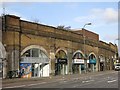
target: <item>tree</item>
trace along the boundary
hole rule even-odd
[[[66,27],[64,25],[60,25],[56,27],[59,29],[64,29]]]
[[[60,25],[56,27],[59,29],[61,29],[70,30],[71,28],[71,26],[64,27],[66,26],[64,25]]]

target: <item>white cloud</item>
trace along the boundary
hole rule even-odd
[[[117,23],[118,21],[118,11],[112,8],[107,8],[105,9],[92,9],[91,12],[94,16],[95,15],[98,20],[101,20],[105,22],[103,23]]]
[[[114,42],[115,39],[118,38],[118,34],[113,34],[115,33],[110,34],[111,32],[115,32],[117,33],[118,31],[116,30],[118,30],[116,26],[118,25],[118,11],[112,8],[99,9],[99,8],[97,9],[91,9],[87,16],[81,16],[74,18],[74,21],[82,24],[84,23],[84,24],[88,22],[91,22],[92,23],[92,27],[99,32],[99,34],[101,33],[100,37],[101,36],[102,36],[101,39],[106,41],[107,42]],[[112,28],[109,28],[110,27]],[[107,29],[104,29],[105,28]],[[105,31],[102,31],[103,30]]]
[[[95,19],[95,16],[94,15],[90,15],[88,16],[83,16],[75,17],[74,20],[76,22],[82,23],[86,23],[87,22],[85,21],[90,22]]]
[[[87,16],[79,16],[74,18],[74,21],[77,22],[81,23],[92,22],[96,24],[109,24],[107,23],[111,24],[119,22],[118,21],[118,11],[112,8],[101,9],[97,8],[99,9],[94,9],[90,10],[90,14]]]
[[[118,38],[118,34],[111,35],[109,34],[108,36],[108,34],[104,36],[103,39],[109,42],[109,41],[113,42]]]

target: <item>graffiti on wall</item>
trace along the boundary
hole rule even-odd
[[[21,73],[21,77],[23,78],[27,78],[25,77],[30,78],[32,75],[32,64],[26,63],[21,63],[20,65]]]

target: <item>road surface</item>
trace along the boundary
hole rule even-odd
[[[106,72],[97,72],[96,74],[96,72],[92,74],[74,75],[64,76],[55,78],[51,78],[43,80],[39,80],[29,81],[31,82],[27,81],[25,82],[24,80],[24,83],[17,81],[19,82],[15,81],[17,82],[8,83],[4,84],[3,82],[3,87],[4,89],[11,88],[19,88],[23,90],[23,88],[31,89],[36,88],[58,88],[56,89],[60,88],[58,89],[69,88],[118,88],[118,71],[110,71]]]

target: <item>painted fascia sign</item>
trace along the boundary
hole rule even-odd
[[[100,59],[100,62],[105,62],[105,59]]]
[[[73,63],[78,64],[84,64],[84,59],[74,59]]]
[[[91,64],[96,64],[96,59],[90,59],[89,62]]]

